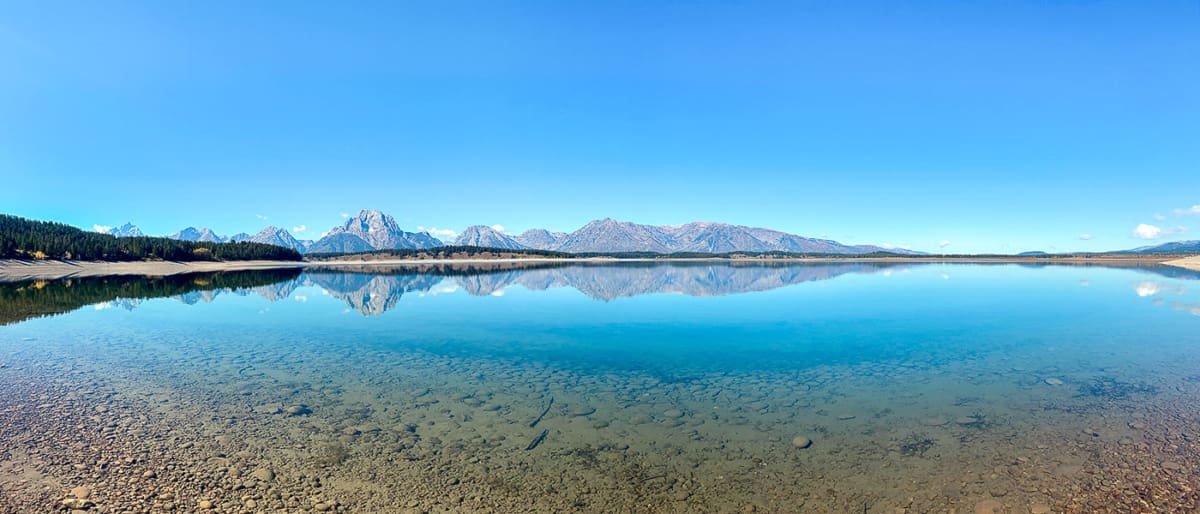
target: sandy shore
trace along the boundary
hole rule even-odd
[[[830,262],[919,263],[1023,263],[1046,264],[1080,264],[1110,266],[1151,265],[1167,264],[1200,271],[1200,255],[1167,261],[1161,256],[1064,257],[1056,258],[1024,257],[915,256],[911,257],[831,257],[784,259],[734,258],[655,258],[621,259],[609,257],[595,257],[570,259],[554,258],[454,259],[352,259],[302,262],[280,261],[185,262],[165,261],[119,262],[0,260],[0,281],[49,280],[67,278],[124,275],[164,276],[189,273],[244,270],[297,268],[306,267],[441,265],[524,263],[591,263],[614,262],[707,262],[716,261],[746,264],[753,263],[826,263]]]
[[[199,262],[151,261],[127,262],[51,261],[0,260],[0,281],[13,281],[43,279],[48,280],[66,278],[123,275],[165,276],[189,273],[242,270],[293,268],[304,266],[302,262],[272,261]]]
[[[1191,256],[1184,258],[1165,262],[1164,264],[1181,267],[1193,270],[1200,271],[1200,256]]]

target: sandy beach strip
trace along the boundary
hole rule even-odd
[[[834,263],[856,262],[861,263],[970,263],[993,264],[1006,263],[1115,266],[1137,266],[1166,264],[1200,271],[1200,256],[1192,256],[1166,261],[1161,257],[1129,256],[1094,258],[1067,257],[1059,258],[939,256],[902,256],[898,257],[852,257],[776,258],[772,259],[719,257],[675,258],[624,258],[602,257],[562,258],[530,257],[526,258],[372,259],[353,258],[313,261],[258,261],[194,262],[160,261],[108,262],[47,260],[44,261],[0,259],[0,282],[123,275],[162,276],[207,272],[317,267],[322,268],[387,267],[443,265],[522,264],[545,264],[550,263],[573,264],[637,262],[727,262],[735,264]]]
[[[1164,264],[1185,268],[1192,270],[1200,271],[1200,256],[1191,256],[1184,258],[1165,262]]]
[[[0,281],[49,280],[68,278],[124,275],[165,276],[192,273],[243,270],[302,268],[306,263],[286,261],[262,261],[191,262],[161,261],[106,262],[48,260],[43,261],[9,260],[0,260]]]

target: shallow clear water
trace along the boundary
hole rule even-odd
[[[0,285],[5,326],[0,326],[0,378],[25,385],[0,391],[12,430],[37,437],[41,456],[79,462],[81,449],[53,438],[64,426],[41,422],[27,404],[60,402],[113,444],[152,449],[139,458],[164,483],[185,467],[191,472],[168,497],[146,496],[148,506],[190,509],[202,499],[227,512],[329,507],[346,511],[658,511],[901,512],[1184,511],[1195,506],[1197,450],[1190,433],[1200,434],[1200,274],[1172,268],[934,264],[719,265],[707,264],[565,265],[518,269],[443,266],[234,274],[151,280],[113,279]],[[94,478],[93,469],[39,467],[23,443],[11,438],[0,457],[0,484],[14,480],[18,460],[46,483],[67,488]],[[238,489],[250,471],[266,467],[278,476]],[[39,381],[54,388],[31,399]],[[144,487],[115,480],[108,489]],[[106,486],[92,500],[104,506]]]

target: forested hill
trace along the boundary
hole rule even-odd
[[[112,235],[86,231],[60,223],[37,221],[0,213],[0,258],[35,259],[61,259],[95,261],[135,261],[144,260],[199,261],[272,260],[300,261],[302,256],[295,250],[273,245],[249,242],[223,243],[183,241],[159,237],[116,237]]]

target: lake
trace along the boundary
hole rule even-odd
[[[707,262],[558,265],[548,263],[319,268],[147,278],[109,278],[0,284],[0,512],[43,512],[66,507],[95,511],[348,512],[1194,512],[1200,502],[1200,273],[1169,267],[1034,266],[1011,264],[729,264]]]

